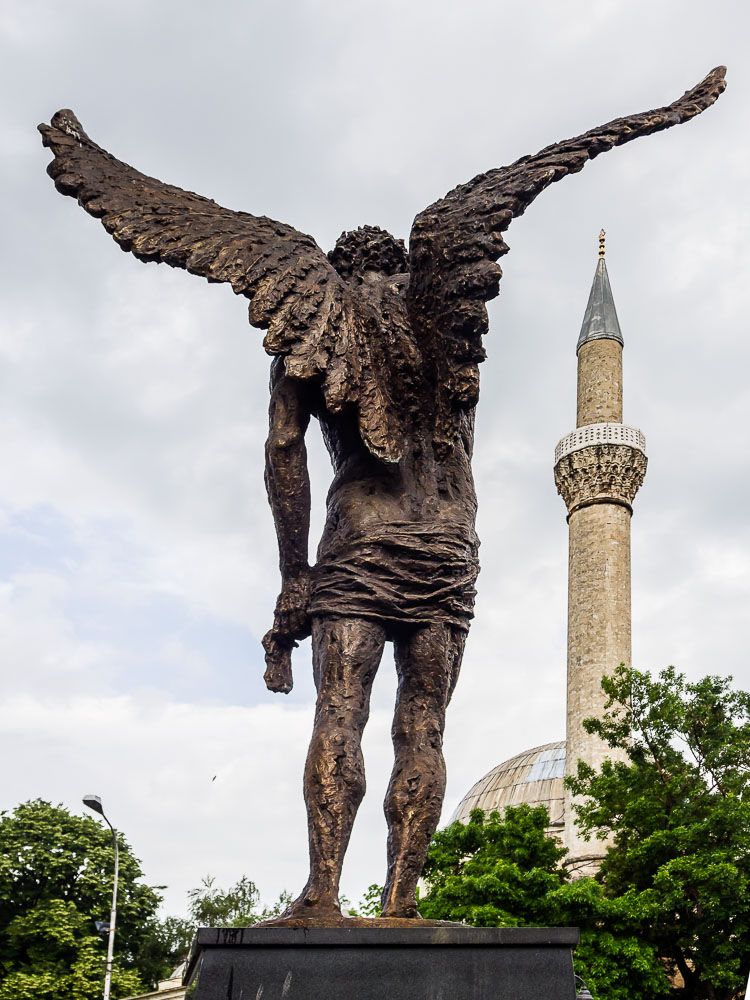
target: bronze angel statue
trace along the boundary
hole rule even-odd
[[[272,628],[264,639],[269,690],[291,690],[291,650],[298,640],[312,634],[314,679],[318,693],[313,733],[304,773],[311,864],[309,881],[287,914],[324,923],[340,916],[338,889],[343,859],[365,784],[360,741],[368,716],[370,691],[386,642],[393,642],[399,689],[392,730],[395,760],[384,806],[388,824],[388,872],[382,899],[382,917],[417,918],[416,886],[441,810],[446,781],[442,742],[446,708],[456,683],[473,608],[477,573],[476,500],[471,470],[474,418],[488,317],[485,303],[497,295],[502,271],[496,261],[508,251],[502,234],[544,189],[613,147],[688,120],[712,105],[726,86],[721,66],[671,106],[622,118],[477,176],[416,215],[407,245],[376,227],[344,233],[327,255],[311,237],[267,217],[238,212],[140,173],[93,143],[71,111],[62,110],[39,129],[54,158],[47,169],[57,188],[98,219],[121,247],[143,261],[163,262],[231,287],[249,299],[249,323],[266,331],[264,345],[271,358],[270,430],[266,450],[266,483],[278,537],[282,583]],[[313,567],[307,562],[310,492],[304,439],[311,416],[319,422],[334,467],[324,531]]]

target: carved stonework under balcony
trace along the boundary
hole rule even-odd
[[[581,507],[597,503],[617,503],[632,510],[632,502],[644,479],[648,459],[639,448],[623,444],[597,444],[580,448],[565,455],[555,464],[554,473],[558,493],[564,498],[569,515]]]

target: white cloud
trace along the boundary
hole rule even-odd
[[[651,464],[633,519],[634,649],[637,664],[732,673],[749,688],[747,476],[747,187],[748,141],[741,127],[749,86],[744,49],[749,14],[736,4],[707,13],[695,0],[538,4],[390,2],[373,8],[308,0],[279,5],[160,3],[107,8],[76,0],[64,7],[36,1],[3,16],[4,59],[4,312],[0,330],[0,511],[2,515],[0,623],[8,700],[0,717],[7,753],[24,762],[8,782],[2,805],[39,795],[76,805],[86,790],[103,793],[154,882],[169,882],[171,908],[208,871],[226,883],[247,872],[270,895],[304,880],[305,835],[299,777],[310,725],[309,646],[297,653],[298,687],[286,702],[264,695],[258,638],[269,625],[278,578],[273,530],[261,483],[268,364],[241,298],[167,268],[146,267],[119,252],[98,224],[53,190],[33,125],[62,105],[73,106],[95,139],[144,170],[236,206],[295,224],[329,247],[340,231],[370,221],[406,235],[414,213],[458,182],[606,119],[671,100],[718,62],[729,64],[729,88],[716,107],[689,125],[612,152],[548,192],[511,229],[500,300],[492,306],[475,457],[483,543],[478,614],[447,728],[448,810],[485,769],[529,745],[561,736],[564,694],[566,526],[551,474],[553,444],[574,425],[575,343],[594,266],[596,232],[607,228],[610,272],[626,340],[626,418],[646,432]],[[388,776],[392,665],[384,663],[368,733],[369,797],[350,853],[345,886],[351,896],[382,876],[384,828],[379,806]],[[313,548],[328,477],[324,448],[310,446],[317,499]]]

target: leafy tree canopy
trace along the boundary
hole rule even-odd
[[[95,921],[109,920],[114,869],[114,854],[110,830],[90,817],[73,815],[62,807],[38,800],[19,805],[14,811],[0,813],[0,1000],[99,1000],[102,992],[107,941],[96,932]],[[283,891],[274,903],[262,905],[256,884],[245,875],[226,891],[209,875],[188,894],[187,917],[155,917],[161,898],[158,888],[143,885],[140,863],[124,838],[118,833],[120,861],[112,1000],[151,990],[185,959],[198,926],[246,926],[281,915],[291,901],[291,894]],[[371,885],[359,907],[364,915],[379,913],[381,887]]]
[[[710,676],[692,684],[670,667],[655,677],[623,667],[601,683],[609,698],[602,719],[587,719],[584,727],[618,752],[597,771],[579,761],[576,777],[565,779],[579,800],[576,819],[587,836],[612,839],[596,877],[569,881],[558,863],[563,852],[544,836],[548,821],[545,810],[524,806],[487,817],[475,810],[467,825],[455,824],[435,835],[425,870],[428,893],[419,903],[422,915],[482,925],[546,924],[580,926],[582,942],[575,955],[576,967],[596,997],[606,1000],[652,1000],[670,994],[683,1000],[735,1000],[743,995],[750,961],[750,694],[732,690],[731,679]]]
[[[683,996],[700,1000],[728,1000],[743,993],[750,961],[750,694],[731,689],[731,678],[709,676],[690,684],[670,666],[654,679],[647,674],[623,667],[601,683],[609,698],[603,718],[587,720],[584,727],[624,755],[625,761],[606,761],[598,773],[581,762],[569,787],[584,799],[578,810],[578,824],[591,836],[611,834],[615,845],[606,855],[598,875],[608,899],[619,899],[641,920],[655,949],[684,981]]]
[[[545,834],[549,821],[546,807],[521,806],[507,809],[502,818],[498,812],[492,812],[487,819],[481,809],[472,810],[468,824],[454,823],[445,830],[436,832],[429,850],[423,876],[429,888],[428,895],[420,899],[420,912],[424,917],[432,919],[461,920],[477,926],[510,926],[539,924],[546,913],[543,901],[547,894],[563,884],[565,876],[559,864],[566,851]]]
[[[188,913],[193,926],[232,927],[247,926],[279,916],[293,900],[290,893],[282,891],[274,904],[260,906],[260,894],[254,882],[245,875],[237,883],[225,891],[215,885],[215,879],[211,876],[207,876],[202,879],[200,887],[188,891]]]
[[[96,932],[94,920],[109,920],[114,866],[114,854],[110,830],[89,817],[72,815],[65,809],[37,799],[20,805],[12,812],[0,812],[0,1000],[93,1000],[101,995],[107,944]],[[140,863],[122,836],[118,835],[120,866],[116,944],[116,965],[113,977],[113,998],[140,992],[152,978],[147,957],[141,953],[149,937],[160,898],[157,889],[142,884]]]
[[[291,894],[283,890],[274,904],[260,906],[260,892],[251,879],[245,876],[227,890],[220,888],[213,876],[205,876],[198,887],[188,891],[188,917],[167,916],[152,927],[151,947],[154,955],[161,961],[163,969],[174,968],[187,957],[198,927],[238,927],[247,926],[279,916],[292,900]]]
[[[638,937],[626,907],[605,897],[602,886],[589,878],[570,883],[560,863],[567,851],[545,833],[550,823],[546,807],[522,805],[486,815],[480,809],[473,810],[466,825],[457,822],[436,834],[429,850],[424,876],[428,893],[420,898],[419,908],[424,918],[458,920],[478,926],[580,926],[582,939],[575,955],[576,968],[596,997],[612,1000],[654,1000],[668,991],[665,973],[652,947]]]
[[[356,905],[351,903],[343,897],[341,898],[342,910],[346,910],[352,917],[375,918],[380,917],[382,906],[381,898],[384,890],[383,886],[376,883],[371,883],[366,889],[361,900]]]

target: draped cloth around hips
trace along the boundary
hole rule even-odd
[[[421,522],[399,522],[381,526],[362,537],[342,537],[336,530],[323,537],[315,569],[311,608],[311,615],[338,615],[373,618],[399,624],[414,625],[444,622],[468,631],[476,594],[475,584],[479,567],[477,555],[478,542],[473,532],[467,537],[461,537],[466,526],[426,525]]]

